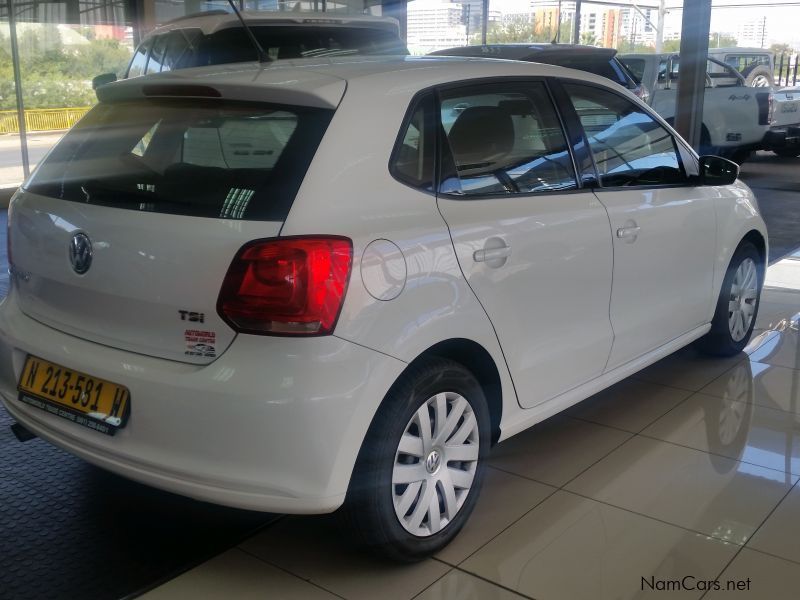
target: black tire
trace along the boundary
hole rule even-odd
[[[732,258],[723,281],[714,316],[711,323],[711,330],[696,342],[696,347],[704,353],[715,356],[733,356],[742,351],[749,341],[757,319],[760,302],[760,295],[764,277],[764,267],[763,260],[755,246],[750,241],[743,241],[736,250]],[[729,326],[729,305],[734,277],[739,266],[748,259],[752,260],[756,266],[757,276],[755,306],[751,321],[744,336],[738,340],[734,339]]]
[[[484,476],[486,459],[491,442],[490,420],[486,400],[480,385],[473,375],[461,365],[453,361],[435,358],[408,368],[388,392],[371,424],[358,456],[345,503],[340,512],[340,523],[355,540],[370,551],[400,562],[413,562],[429,557],[447,545],[458,533],[470,515],[477,500]],[[399,443],[411,419],[428,400],[442,392],[454,392],[466,399],[477,422],[479,446],[477,464],[471,486],[465,491],[466,497],[452,519],[437,533],[426,536],[416,536],[405,529],[395,511],[393,496],[397,488],[393,485],[392,476]],[[435,483],[433,489],[442,504],[444,500]],[[424,465],[425,458],[421,457],[418,464]]]
[[[800,148],[783,148],[779,149],[773,149],[773,152],[777,155],[784,158],[797,158],[800,154]]]

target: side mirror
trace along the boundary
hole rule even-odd
[[[699,180],[701,185],[718,186],[731,185],[737,180],[739,173],[739,167],[736,163],[721,157],[710,155],[700,157],[699,162]]]
[[[115,73],[105,73],[92,78],[92,89],[95,90],[99,87],[103,85],[117,81],[117,77]]]

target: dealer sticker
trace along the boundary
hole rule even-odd
[[[213,358],[217,356],[216,349],[216,332],[212,331],[192,329],[186,329],[184,335],[186,346],[185,355],[189,356],[206,357]]]

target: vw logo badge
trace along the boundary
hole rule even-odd
[[[439,470],[441,459],[441,454],[435,449],[430,452],[427,458],[425,465],[428,472],[432,474]]]
[[[90,268],[92,261],[92,242],[86,234],[82,233],[75,233],[71,239],[69,247],[69,254],[70,262],[75,273],[80,274],[86,273]]]

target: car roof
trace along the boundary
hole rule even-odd
[[[719,48],[709,48],[709,54],[728,53],[742,53],[765,54],[772,54],[772,51],[768,49],[751,47],[723,47]]]
[[[471,56],[489,58],[493,57],[516,60],[527,60],[539,54],[545,53],[550,56],[556,55],[573,56],[594,56],[608,60],[617,54],[617,50],[608,48],[599,48],[591,46],[568,44],[534,43],[523,44],[515,43],[513,44],[489,44],[457,47],[431,52],[430,55],[459,56]]]
[[[292,25],[314,27],[335,27],[350,26],[381,29],[399,34],[399,23],[395,18],[363,15],[338,15],[329,13],[258,11],[241,11],[242,16],[248,25],[256,26],[269,25]],[[178,29],[200,29],[204,34],[209,35],[223,29],[242,26],[235,13],[219,10],[215,10],[177,18],[153,29],[145,38]]]
[[[250,101],[265,101],[265,89],[269,90],[269,102],[336,108],[345,90],[356,82],[360,88],[367,87],[375,90],[376,95],[406,94],[410,97],[426,88],[447,83],[507,76],[566,77],[611,86],[606,78],[593,74],[557,66],[522,61],[461,57],[423,56],[355,57],[330,57],[282,60],[261,64],[252,62],[190,68],[127,79],[99,87],[96,92],[102,102],[156,96],[207,97],[211,96]]]

